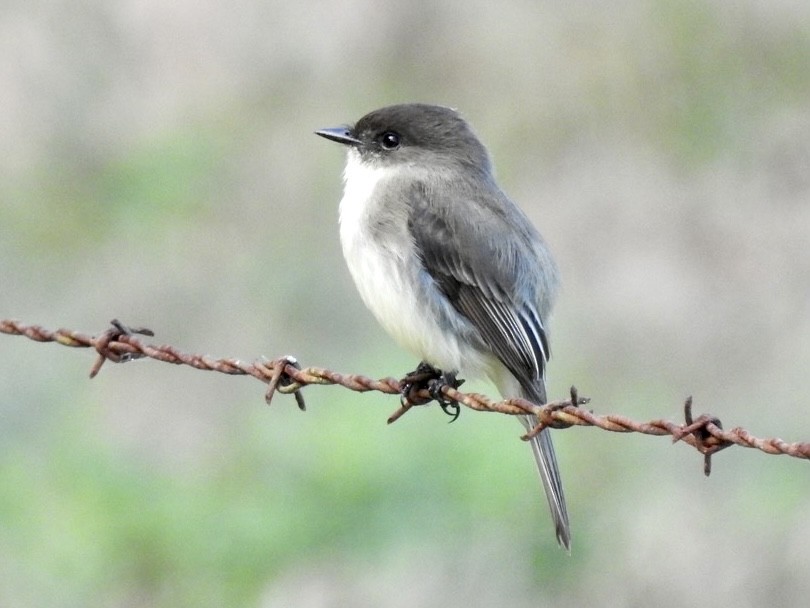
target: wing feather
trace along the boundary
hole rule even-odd
[[[427,200],[427,191],[423,187],[415,189],[409,221],[410,233],[420,254],[424,269],[441,289],[456,310],[472,323],[491,350],[524,386],[534,384],[544,377],[545,364],[550,355],[544,326],[534,297],[537,287],[526,283],[526,279],[535,275],[530,272],[515,272],[515,260],[525,263],[526,253],[534,251],[531,242],[520,243],[521,233],[518,227],[510,225],[505,215],[482,204],[474,207],[486,217],[460,219],[458,212],[452,213],[445,201]],[[488,228],[485,234],[481,228],[482,224]],[[526,245],[519,253],[514,249]]]

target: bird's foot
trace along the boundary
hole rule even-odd
[[[456,400],[449,399],[445,396],[443,389],[448,386],[456,390],[464,381],[457,379],[457,372],[450,372],[442,374],[437,378],[432,379],[428,381],[428,390],[433,399],[437,401],[445,414],[452,417],[450,422],[456,421],[460,414],[460,405]]]
[[[457,402],[445,396],[443,389],[448,386],[455,389],[463,384],[464,379],[458,379],[455,371],[446,373],[423,361],[418,365],[416,369],[405,376],[401,381],[401,395],[400,400],[403,407],[408,407],[414,405],[423,405],[432,400],[437,401],[444,412],[452,418],[451,422],[455,421],[460,414],[460,406]],[[417,394],[423,389],[427,390],[432,399],[425,399]]]
[[[401,387],[400,396],[402,406],[423,405],[431,400],[419,396],[418,393],[423,389],[428,389],[428,383],[441,377],[442,371],[423,361],[417,367],[414,371],[410,372],[403,377],[400,382]]]

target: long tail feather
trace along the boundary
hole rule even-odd
[[[531,446],[548,502],[555,527],[557,540],[562,547],[570,552],[571,544],[571,533],[562,483],[549,429],[545,429],[531,440]],[[545,403],[545,390],[532,387],[528,390],[524,389],[525,398],[536,403]],[[536,424],[533,418],[528,416],[520,416],[521,421],[528,430],[532,429]]]

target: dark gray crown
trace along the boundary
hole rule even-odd
[[[453,109],[441,106],[417,103],[388,106],[371,112],[362,117],[350,130],[351,135],[362,143],[357,146],[362,156],[372,156],[385,164],[389,158],[392,162],[426,161],[448,163],[461,163],[489,172],[490,164],[488,153],[466,121]],[[385,137],[393,133],[400,139],[397,148],[387,148]]]

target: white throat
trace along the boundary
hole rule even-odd
[[[386,174],[386,170],[369,166],[361,161],[359,154],[356,150],[349,149],[346,164],[343,175],[344,185],[344,193],[339,208],[339,214],[341,230],[341,237],[346,247],[346,238],[352,239],[364,221],[373,192],[379,182]]]

